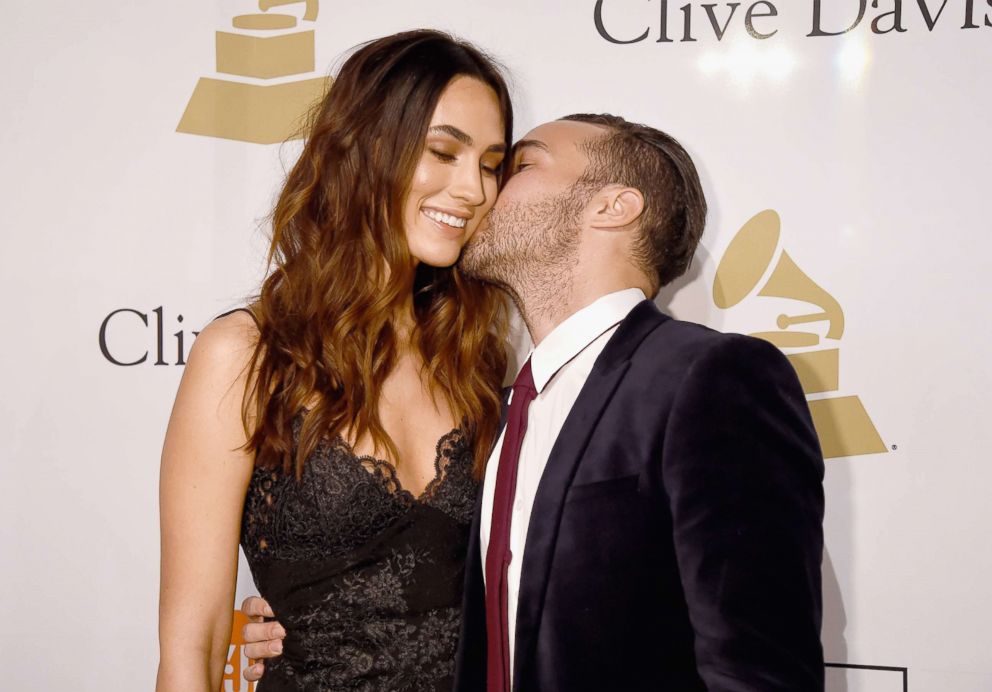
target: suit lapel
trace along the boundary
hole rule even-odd
[[[514,689],[520,689],[522,671],[529,669],[536,652],[536,640],[565,498],[580,460],[597,423],[629,366],[631,356],[649,332],[668,319],[651,301],[645,300],[634,308],[623,321],[598,358],[570,412],[554,445],[538,487],[528,529],[518,597],[514,655]]]

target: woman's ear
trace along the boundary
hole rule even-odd
[[[623,230],[640,219],[644,209],[644,199],[642,193],[635,188],[611,185],[604,188],[594,197],[590,222],[590,227],[601,230]]]

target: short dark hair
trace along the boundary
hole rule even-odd
[[[560,120],[588,123],[608,128],[608,132],[602,137],[591,140],[583,146],[591,162],[581,182],[601,187],[612,183],[637,188],[643,194],[645,206],[640,221],[640,237],[635,247],[635,258],[647,273],[656,275],[658,288],[663,287],[687,271],[703,231],[707,207],[699,177],[691,157],[673,137],[656,129],[609,114],[572,114]]]

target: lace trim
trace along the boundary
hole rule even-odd
[[[340,446],[344,452],[360,464],[369,473],[383,482],[391,494],[407,496],[411,500],[422,502],[435,494],[437,487],[441,484],[451,461],[451,453],[459,447],[456,438],[463,437],[463,433],[460,427],[456,427],[439,439],[435,447],[434,476],[418,496],[405,488],[399,479],[396,466],[387,460],[370,455],[357,455],[350,444],[339,434],[334,437],[333,444]]]
[[[357,456],[340,435],[320,443],[306,463],[301,480],[273,469],[256,469],[249,484],[242,524],[242,544],[248,559],[318,559],[356,548],[382,531],[418,503],[439,509],[461,523],[470,524],[478,485],[472,474],[472,451],[463,430],[456,428],[440,438],[436,446],[435,476],[418,497],[402,487],[393,464],[370,455]]]

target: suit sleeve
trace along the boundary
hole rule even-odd
[[[802,389],[790,362],[771,344],[749,337],[735,335],[722,338],[692,363],[675,398],[665,434],[661,476],[669,501],[678,566],[694,634],[698,672],[711,692],[790,690],[812,692],[823,689],[824,673],[820,631],[822,610],[820,573],[823,544],[823,458]]]

